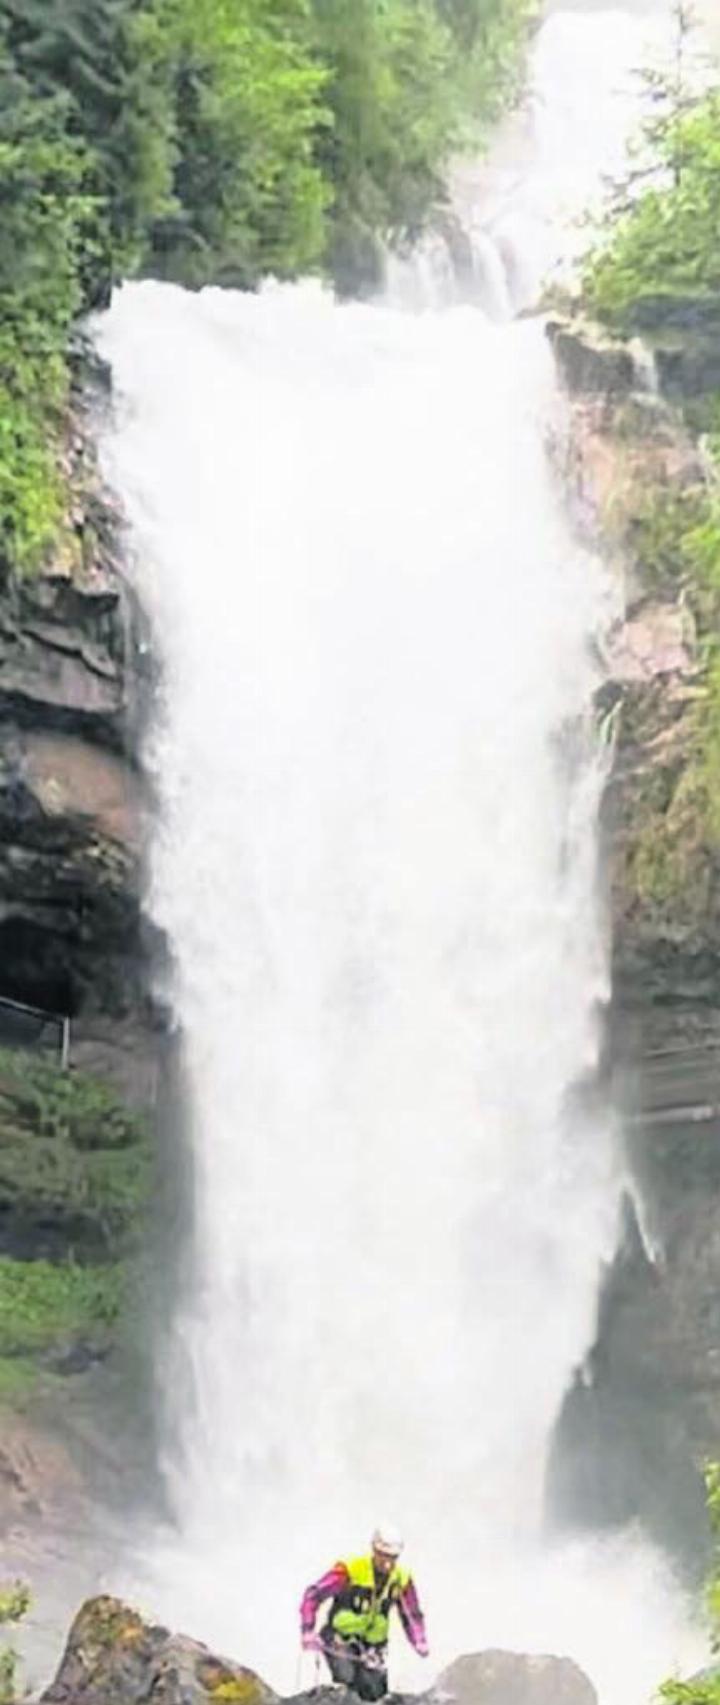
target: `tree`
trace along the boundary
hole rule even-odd
[[[585,293],[590,310],[619,329],[631,329],[644,323],[648,305],[679,298],[692,302],[707,300],[720,291],[720,253],[716,236],[720,227],[720,88],[698,89],[698,57],[693,48],[693,16],[685,0],[676,0],[675,53],[670,67],[646,72],[643,79],[652,110],[642,129],[640,154],[626,180],[616,188],[607,217],[604,235],[586,270]]]
[[[611,219],[606,241],[592,259],[586,275],[586,294],[589,307],[601,318],[623,330],[644,324],[647,301],[680,299],[699,301],[710,299],[720,291],[720,249],[716,238],[720,225],[720,90],[713,90],[678,117],[670,119],[656,140],[658,161],[665,170],[665,181],[644,190],[624,211]]]
[[[374,288],[380,278],[380,246],[392,238],[417,232],[432,203],[442,195],[441,171],[448,153],[454,126],[452,97],[448,85],[452,54],[451,39],[429,0],[356,0],[350,15],[344,0],[314,0],[317,52],[330,69],[327,99],[332,113],[332,127],[320,136],[317,157],[333,191],[329,256],[330,270],[344,292]]]
[[[720,1705],[720,1463],[708,1463],[705,1473],[708,1512],[715,1541],[714,1561],[706,1586],[706,1608],[712,1654],[719,1660],[712,1667],[686,1682],[673,1679],[667,1681],[660,1687],[660,1697],[670,1705]]]
[[[243,286],[252,285],[267,271],[286,277],[319,264],[324,245],[324,212],[329,195],[314,157],[315,133],[328,121],[322,98],[327,73],[311,58],[305,0],[286,0],[270,8],[263,0],[156,0],[154,11],[174,113],[174,212],[152,230],[152,265],[193,284],[211,279]]]
[[[6,25],[6,44],[19,72],[38,97],[48,101],[65,91],[68,134],[84,143],[95,201],[95,223],[87,241],[83,267],[84,294],[90,302],[103,299],[112,280],[133,266],[141,253],[148,221],[167,207],[171,183],[171,117],[163,89],[155,85],[154,20],[146,0],[3,0]]]
[[[78,260],[96,209],[85,184],[89,161],[81,144],[67,133],[68,100],[63,94],[39,98],[15,66],[0,35],[0,197],[4,211],[0,235],[0,566],[36,568],[62,524],[63,501],[55,446],[67,392],[65,351],[69,325],[83,303]]]

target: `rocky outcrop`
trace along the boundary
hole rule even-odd
[[[585,322],[575,323],[551,317],[547,323],[547,331],[565,385],[571,394],[583,396],[598,392],[605,397],[627,396],[637,384],[636,360],[631,349],[626,343],[616,340]]]
[[[152,946],[140,912],[141,864],[147,798],[137,762],[138,737],[149,685],[141,621],[120,564],[117,518],[98,481],[89,445],[88,394],[77,392],[68,453],[73,494],[72,545],[41,574],[21,580],[7,575],[0,591],[0,995],[76,1018],[80,1035],[85,1021],[106,1015],[108,1033],[119,1020],[134,1019],[136,1046],[147,1024],[147,965]]]
[[[122,570],[120,520],[99,480],[92,447],[95,414],[102,402],[99,374],[86,368],[73,396],[65,465],[68,509],[61,545],[41,573],[23,578],[10,573],[0,551],[0,1377],[3,1445],[0,1455],[0,1532],[36,1577],[49,1517],[85,1533],[93,1496],[113,1498],[126,1467],[134,1496],[154,1445],[150,1425],[132,1427],[126,1409],[142,1414],[145,1367],[128,1319],[137,1305],[130,1272],[147,1241],[147,1212],[158,1136],[157,1087],[165,1051],[165,1022],[150,993],[150,976],[159,946],[142,913],[144,843],[149,800],[137,753],[153,681],[142,618]],[[107,1440],[122,1440],[108,1473],[103,1468]],[[145,1317],[151,1313],[153,1281],[146,1276]]]
[[[695,572],[685,541],[708,512],[708,466],[681,413],[657,392],[572,385],[565,470],[583,538],[604,548],[614,567],[620,609],[603,657],[607,679],[597,706],[614,744],[614,761],[605,800],[604,829],[612,935],[613,997],[608,1040],[609,1083],[621,1117],[628,1182],[624,1236],[601,1298],[597,1341],[562,1409],[550,1472],[551,1505],[568,1519],[613,1524],[639,1518],[670,1546],[700,1556],[703,1521],[702,1461],[720,1451],[720,1237],[716,1224],[720,1189],[720,857],[707,759],[709,685],[705,639],[716,618],[709,587]],[[653,359],[661,332],[683,340],[683,316],[673,325],[651,318]],[[552,333],[559,354],[584,334],[574,321],[564,341]]]
[[[42,1696],[41,1705],[111,1705],[137,1705],[150,1699],[169,1705],[250,1705],[274,1705],[277,1696],[254,1672],[214,1655],[202,1645],[146,1623],[137,1614],[112,1598],[102,1597],[85,1603],[73,1624],[57,1677]]]
[[[585,397],[594,392],[616,397],[630,393],[637,385],[638,378],[651,373],[661,395],[677,404],[720,390],[720,297],[647,295],[637,301],[628,316],[628,335],[616,337],[579,313],[549,317],[547,328],[565,385],[572,394]]]
[[[598,1705],[594,1686],[571,1659],[552,1656],[527,1656],[500,1650],[462,1656],[442,1672],[428,1698],[450,1705]]]
[[[652,356],[660,388],[663,394],[675,400],[695,399],[720,389],[720,298],[704,294],[677,296],[647,294],[638,300],[632,314],[632,327],[641,335]]]
[[[42,1696],[40,1705],[117,1705],[138,1705],[150,1699],[173,1705],[279,1705],[278,1696],[256,1673],[227,1659],[214,1656],[204,1645],[144,1622],[139,1615],[115,1599],[104,1597],[87,1601],[75,1619],[56,1678]],[[421,1697],[431,1705],[565,1705],[597,1705],[597,1696],[586,1676],[568,1659],[494,1651],[461,1657],[442,1673],[434,1687]],[[284,1705],[357,1705],[357,1696],[346,1688],[321,1685],[284,1701]],[[394,1700],[412,1697],[392,1694]]]

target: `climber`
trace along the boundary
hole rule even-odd
[[[337,1563],[306,1590],[300,1607],[302,1647],[324,1653],[333,1681],[353,1689],[362,1700],[377,1701],[387,1693],[387,1649],[390,1611],[396,1607],[407,1638],[420,1656],[427,1657],[428,1649],[424,1619],[410,1572],[398,1565],[404,1542],[393,1528],[382,1525],[373,1532],[370,1552]],[[314,1632],[319,1604],[331,1598],[329,1616],[319,1635]]]

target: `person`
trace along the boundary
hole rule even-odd
[[[362,1700],[377,1701],[387,1693],[387,1649],[390,1613],[395,1607],[407,1638],[421,1657],[429,1656],[425,1622],[411,1574],[398,1563],[404,1545],[400,1535],[389,1525],[382,1525],[373,1532],[370,1553],[340,1561],[304,1592],[300,1613],[302,1646],[323,1652],[333,1680],[354,1690]],[[329,1616],[318,1637],[314,1630],[319,1606],[330,1598]]]

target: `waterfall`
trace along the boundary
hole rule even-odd
[[[146,1595],[161,1614],[256,1666],[286,1692],[295,1684],[298,1600],[304,1583],[348,1550],[362,1548],[378,1516],[401,1524],[428,1615],[434,1670],[461,1651],[501,1644],[569,1652],[591,1670],[605,1705],[635,1705],[683,1650],[683,1608],[661,1561],[633,1534],[595,1543],[552,1538],[543,1505],[545,1463],[559,1404],[593,1337],[601,1268],[613,1253],[622,1178],[610,1113],[584,1112],[572,1089],[595,1069],[609,971],[597,879],[597,813],[606,762],[594,735],[592,638],[605,624],[612,595],[601,564],[577,546],[549,465],[545,435],[558,398],[541,321],[494,324],[471,305],[414,315],[387,304],[338,306],[318,285],[269,286],[257,296],[144,283],[123,288],[97,334],[116,376],[117,414],[103,456],[129,515],[137,575],[163,665],[161,703],[147,753],[161,804],[148,901],[175,954],[174,997],[190,1078],[195,1220],[172,1339],[159,1379],[169,1441],[164,1470],[174,1522],[138,1548]],[[640,62],[639,34],[616,14],[551,20],[537,47],[556,160],[572,155],[572,124],[561,126],[565,72],[548,45],[587,32]],[[392,1678],[425,1686],[428,1672],[397,1645]]]

